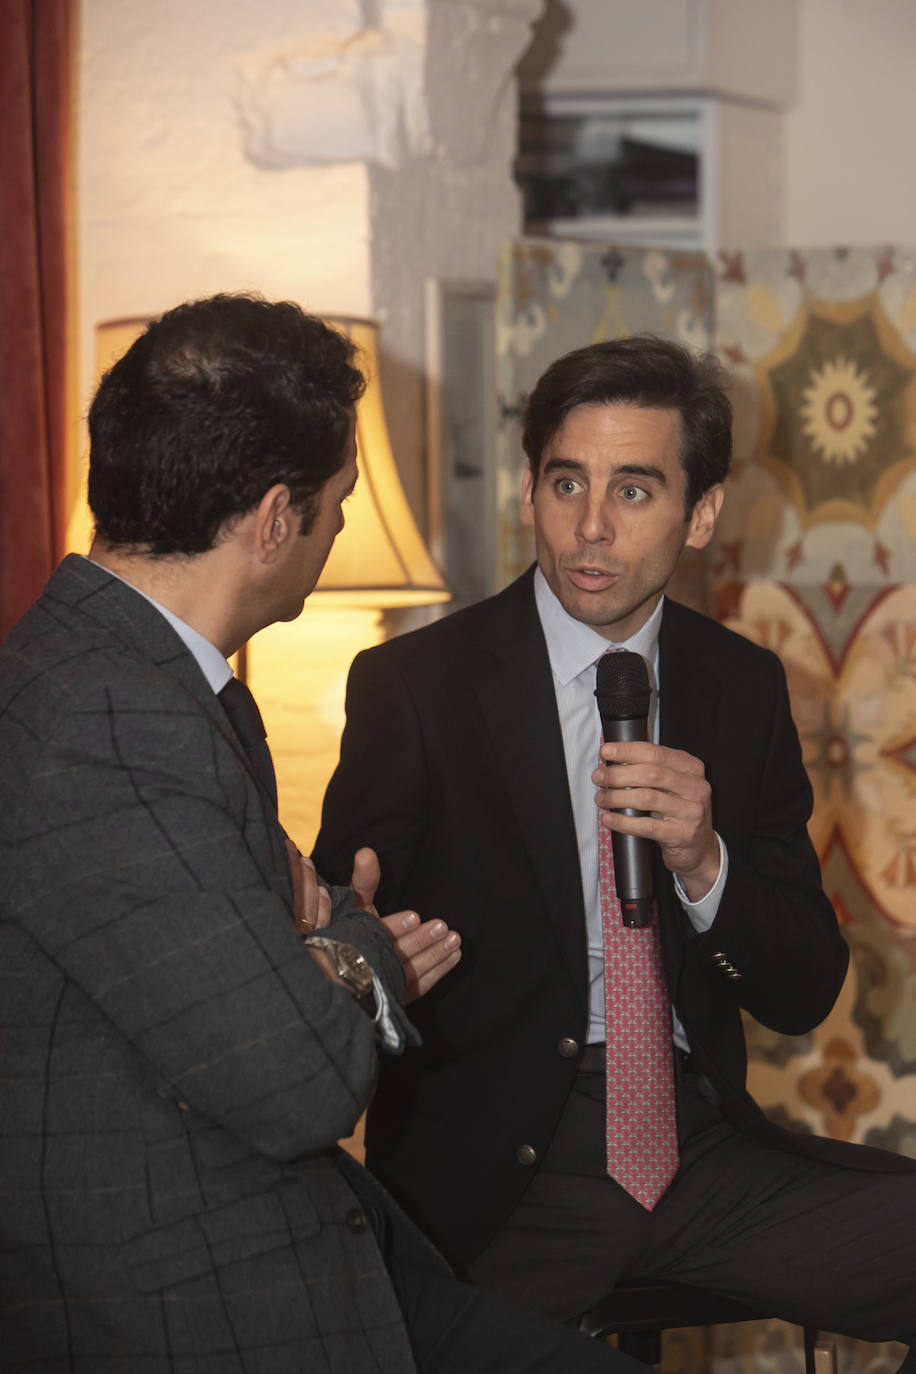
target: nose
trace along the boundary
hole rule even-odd
[[[589,492],[582,510],[577,534],[584,543],[613,542],[614,532],[607,503],[603,496],[595,492]]]

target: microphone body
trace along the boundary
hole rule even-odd
[[[648,715],[651,692],[645,660],[635,652],[608,653],[598,661],[595,691],[605,742],[644,741],[648,739]],[[627,927],[642,927],[648,925],[651,919],[654,890],[652,871],[652,842],[643,837],[615,832],[612,837],[616,889],[621,908],[622,924]],[[647,814],[631,808],[622,808],[622,814],[632,816]]]

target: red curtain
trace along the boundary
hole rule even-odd
[[[73,0],[0,0],[0,297],[0,635],[4,634],[38,593],[63,551],[66,525],[66,471],[67,211]]]

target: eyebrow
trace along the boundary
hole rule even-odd
[[[668,482],[665,473],[657,466],[623,463],[613,469],[613,476],[643,477],[654,480],[662,486],[667,486]],[[542,469],[543,475],[559,471],[571,471],[588,476],[586,465],[579,461],[560,457],[554,457],[547,460]]]

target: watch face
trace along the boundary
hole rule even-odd
[[[327,951],[333,961],[336,972],[359,1001],[368,998],[374,989],[374,980],[372,970],[360,951],[351,945],[322,936],[312,936],[307,939],[305,943]]]
[[[351,985],[359,997],[365,996],[373,989],[373,974],[363,955],[351,945],[343,944],[338,947],[340,973]]]

